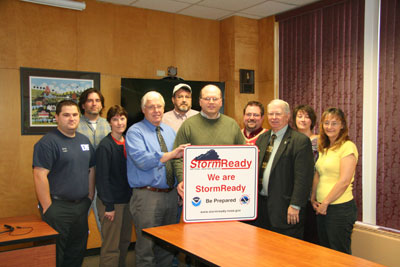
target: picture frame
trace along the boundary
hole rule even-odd
[[[69,99],[76,101],[78,103],[80,94],[87,89],[93,87],[100,90],[100,73],[63,70],[44,69],[34,68],[20,67],[21,101],[21,135],[43,135],[55,128],[57,125],[54,117],[57,103],[62,100]]]
[[[239,72],[240,78],[239,76],[240,88],[240,93],[250,94],[254,94],[254,90],[255,78],[254,70],[242,69],[240,69]]]

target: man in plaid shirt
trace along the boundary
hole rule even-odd
[[[80,96],[79,101],[79,106],[81,114],[80,122],[76,131],[88,137],[94,149],[96,149],[101,140],[111,132],[110,126],[106,119],[100,116],[103,108],[104,108],[104,98],[100,91],[94,88],[89,88],[83,92]],[[91,207],[94,212],[97,225],[99,231],[101,231],[101,226],[98,215],[96,204],[97,193],[96,191]]]

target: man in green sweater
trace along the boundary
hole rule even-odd
[[[200,90],[200,100],[201,112],[189,118],[183,123],[178,132],[174,144],[174,148],[175,148],[182,144],[201,145],[241,145],[246,144],[242,133],[236,121],[229,117],[220,113],[219,111],[222,105],[222,94],[220,89],[214,85],[207,85]],[[183,196],[183,159],[176,159],[174,162],[175,173],[179,183],[177,188],[180,195]]]

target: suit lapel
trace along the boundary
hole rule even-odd
[[[259,139],[260,140],[259,147],[260,151],[259,158],[259,169],[261,170],[262,163],[263,161],[267,146],[268,146],[271,135],[271,130],[270,130],[266,133],[265,134],[265,138]]]
[[[286,149],[290,142],[291,138],[291,129],[289,126],[286,131],[285,134],[281,141],[277,151],[274,157],[273,163],[271,169],[271,173],[272,173],[280,158],[283,153]]]

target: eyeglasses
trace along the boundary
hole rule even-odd
[[[150,110],[162,109],[165,107],[162,105],[152,105],[150,106],[145,106],[146,108]]]
[[[252,116],[256,118],[262,117],[261,116],[261,114],[255,113],[246,113],[245,116],[247,117],[251,117]]]
[[[268,117],[275,117],[273,116],[278,117],[284,116],[283,115],[283,113],[279,113],[279,112],[274,113],[270,112],[272,113],[267,113]]]
[[[218,101],[222,98],[212,97],[207,97],[203,98],[200,98],[203,100],[207,102],[210,102],[212,100],[214,102]]]
[[[342,123],[338,121],[324,121],[323,124],[325,127],[329,127],[329,125],[333,127],[336,127],[340,125]]]
[[[174,97],[180,100],[183,99],[191,99],[191,96],[177,95],[179,96]]]

